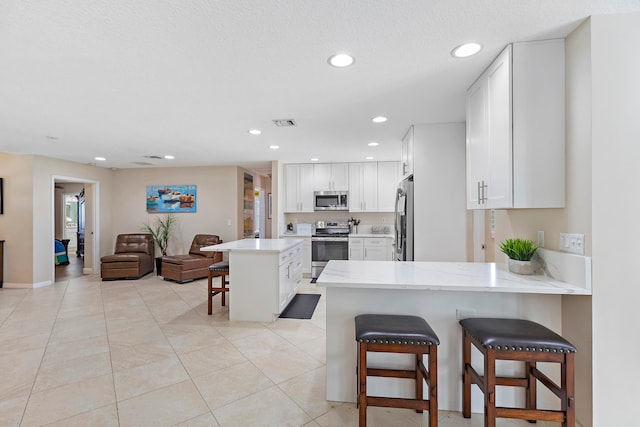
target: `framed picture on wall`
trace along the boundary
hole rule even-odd
[[[169,213],[196,212],[196,185],[152,185],[147,187],[146,192],[146,208],[148,213]]]
[[[3,214],[3,178],[0,178],[0,214]]]
[[[267,209],[268,215],[268,219],[272,219],[272,193],[268,193],[268,199],[267,203],[268,203]]]

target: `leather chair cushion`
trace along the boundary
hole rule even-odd
[[[136,253],[121,253],[119,254],[107,255],[102,257],[101,260],[102,263],[126,262],[134,262],[136,263],[140,261],[142,256],[147,256],[147,255]]]
[[[126,253],[141,253],[153,256],[154,247],[154,243],[149,234],[143,233],[136,234],[122,234],[117,236],[115,250],[115,254]]]
[[[355,332],[356,340],[361,342],[386,343],[413,344],[430,345],[434,344],[438,345],[440,342],[437,336],[431,327],[423,318],[415,316],[399,315],[367,314],[363,314],[355,317]]]
[[[222,241],[218,235],[199,234],[194,236],[189,252],[189,254],[194,255],[202,256],[211,258],[215,257],[216,252],[206,251],[201,251],[202,247],[210,246],[222,243]]]
[[[485,348],[503,350],[533,351],[576,352],[576,347],[559,335],[547,328],[537,323],[531,321],[520,319],[480,318],[467,318],[459,322],[464,329]]]
[[[214,261],[210,258],[196,255],[192,255],[179,255],[164,257],[162,258],[163,263],[176,264],[180,265],[186,270],[198,268],[206,268]]]

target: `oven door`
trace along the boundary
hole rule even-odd
[[[312,278],[317,278],[329,260],[348,260],[348,238],[340,237],[312,237]]]

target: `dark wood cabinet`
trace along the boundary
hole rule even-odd
[[[78,212],[77,219],[78,217],[77,238],[77,247],[76,256],[80,257],[84,255],[85,228],[85,194],[84,187],[78,196],[76,196],[78,200],[77,206],[78,208]]]

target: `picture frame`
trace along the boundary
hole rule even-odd
[[[267,212],[267,217],[268,219],[272,219],[272,193],[268,193],[268,198],[267,205],[268,203]]]
[[[146,209],[148,213],[175,213],[196,212],[197,194],[197,189],[196,185],[149,185],[146,189]]]
[[[0,177],[0,214],[3,214],[3,178]]]

